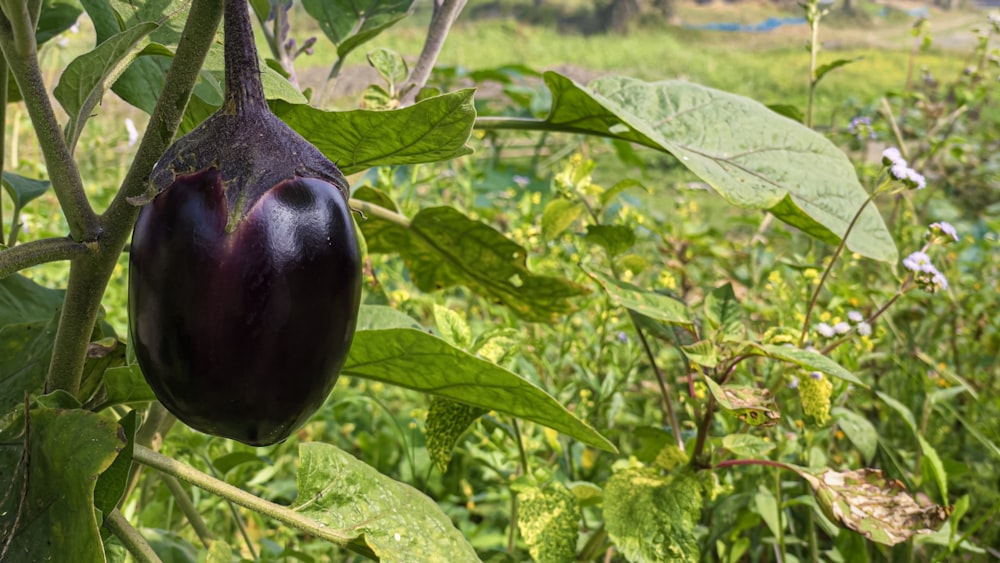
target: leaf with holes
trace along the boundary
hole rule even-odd
[[[781,416],[773,397],[767,389],[738,385],[720,385],[709,377],[704,377],[703,380],[708,387],[717,404],[725,410],[729,411],[742,421],[753,426],[773,426],[779,421]]]

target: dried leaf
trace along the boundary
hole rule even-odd
[[[768,390],[749,386],[733,385],[720,386],[708,376],[704,380],[718,405],[724,409],[731,412],[742,421],[753,426],[761,426],[766,427],[775,425],[780,420],[781,416],[773,397]]]

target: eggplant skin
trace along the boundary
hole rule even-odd
[[[226,229],[229,214],[221,174],[212,168],[180,177],[141,210],[134,230],[130,255],[129,290],[130,336],[140,367],[159,401],[181,421],[200,431],[257,446],[279,443],[300,427],[325,401],[336,381],[347,356],[356,326],[361,290],[361,257],[350,209],[339,188],[322,179],[297,177],[279,183],[255,200],[230,233]]]

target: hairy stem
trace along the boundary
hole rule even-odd
[[[79,170],[65,141],[62,130],[57,120],[39,67],[37,47],[34,38],[34,26],[28,5],[23,2],[4,3],[4,14],[0,15],[0,48],[20,90],[36,136],[44,157],[49,178],[69,227],[71,237],[78,241],[94,241],[101,233],[100,223],[87,198]]]
[[[124,517],[116,508],[106,516],[104,522],[104,526],[121,540],[123,544],[130,554],[140,563],[160,563],[160,559],[146,540]]]
[[[187,492],[178,480],[171,475],[163,474],[161,478],[187,519],[192,528],[206,548],[209,547],[214,538],[211,532],[195,506]]]
[[[258,56],[252,28],[247,0],[225,0],[224,30],[225,36],[224,50],[225,54],[225,105],[226,111],[234,114],[241,113],[248,107],[266,108],[266,101],[261,83]]]
[[[193,0],[189,15],[163,90],[131,167],[117,195],[100,220],[103,230],[96,252],[75,259],[71,267],[69,282],[46,385],[46,390],[64,389],[74,394],[78,392],[88,343],[100,306],[100,301],[130,233],[138,212],[128,199],[143,193],[148,185],[148,178],[153,166],[169,145],[179,125],[185,108],[222,16],[222,0]]]
[[[134,460],[142,464],[191,484],[243,507],[254,511],[314,536],[343,545],[350,543],[353,537],[330,528],[287,507],[272,503],[236,487],[208,475],[194,468],[141,446],[136,446],[134,452]]]
[[[428,80],[452,25],[466,4],[467,0],[435,0],[433,14],[427,37],[420,55],[410,74],[405,87],[409,89],[401,101],[405,105],[413,104],[420,89],[425,86]]]
[[[32,241],[0,251],[0,279],[24,269],[41,264],[55,261],[70,260],[85,254],[88,250],[87,245],[74,241],[68,238],[51,238]]]

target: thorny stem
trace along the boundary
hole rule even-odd
[[[408,88],[402,101],[403,105],[413,104],[420,89],[425,86],[452,25],[466,4],[467,0],[434,0],[434,9],[427,36],[422,50],[417,61],[412,70],[404,88]]]
[[[104,526],[121,540],[128,552],[140,563],[161,563],[160,559],[152,548],[142,535],[138,532],[116,508],[106,516],[104,522]]]
[[[25,2],[4,2],[4,13],[0,15],[0,47],[20,90],[46,163],[46,168],[56,196],[69,227],[71,237],[77,241],[93,241],[100,235],[101,225],[88,200],[79,170],[66,143],[51,103],[38,63],[38,54],[34,36],[34,26],[29,8]]]
[[[350,543],[354,538],[324,525],[287,507],[272,503],[202,472],[194,468],[141,446],[136,446],[133,455],[135,461],[198,487],[206,491],[226,499],[240,506],[254,511],[312,535],[343,545]]]
[[[0,279],[24,269],[41,264],[55,261],[70,260],[85,254],[88,250],[87,245],[74,241],[68,238],[49,238],[32,241],[0,251]]]
[[[843,235],[823,274],[812,295],[808,306],[806,312],[800,337],[800,346],[804,345],[806,341],[811,316],[817,302],[820,293],[836,262],[846,245],[846,243],[854,227],[861,216],[868,206],[881,191],[876,188],[866,199],[854,215]]]
[[[680,428],[672,400],[672,395],[665,377],[662,371],[657,364],[655,356],[642,330],[636,321],[635,314],[631,311],[629,311],[630,318],[649,361],[652,366],[657,377],[657,379],[675,439],[681,452],[685,452],[685,447],[683,439],[680,432]]]

